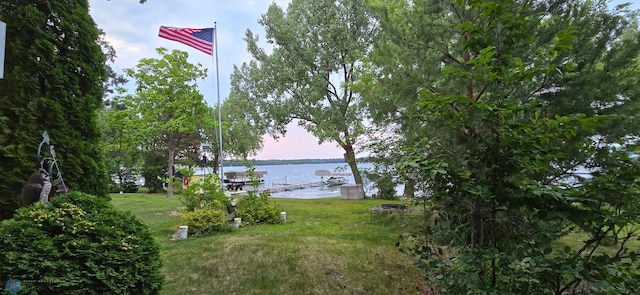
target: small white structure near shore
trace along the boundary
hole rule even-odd
[[[340,195],[341,199],[364,199],[364,190],[362,184],[346,184],[340,186]]]

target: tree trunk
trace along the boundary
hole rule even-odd
[[[174,173],[175,175],[174,164],[175,149],[171,143],[168,147],[168,170],[167,191],[167,198],[173,198],[173,188],[172,184]]]
[[[472,229],[470,240],[470,246],[472,249],[478,247],[482,245],[483,237],[482,223],[483,221],[480,210],[480,203],[479,205],[480,200],[474,200],[472,204],[471,213],[471,231]]]
[[[356,184],[363,184],[362,177],[356,163],[355,153],[353,149],[352,145],[348,144],[343,147],[346,152],[344,155],[344,158],[345,162],[349,165],[354,178]]]
[[[405,180],[404,187],[403,197],[408,198],[414,198],[415,196],[415,188],[416,182],[414,179],[408,178]]]
[[[224,176],[219,175],[220,162],[219,155],[220,154],[213,154],[213,158],[212,165],[213,173],[217,175],[221,178]]]
[[[124,186],[124,178],[122,174],[121,165],[121,161],[123,153],[122,150],[122,143],[123,131],[124,130],[120,129],[119,134],[118,157],[116,163],[117,172],[119,179],[119,192],[123,194]]]

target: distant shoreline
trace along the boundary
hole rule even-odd
[[[271,160],[248,160],[249,164],[255,166],[276,165],[299,164],[311,164],[334,163],[345,163],[343,158],[333,158],[329,159],[299,159],[279,160],[275,159]],[[246,162],[242,160],[224,160],[224,167],[233,166],[245,166]],[[355,160],[358,162],[366,162],[369,158],[359,158]]]

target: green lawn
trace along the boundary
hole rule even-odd
[[[163,263],[163,271],[167,279],[162,294],[404,294],[422,294],[424,284],[420,274],[411,261],[394,246],[400,231],[369,211],[372,207],[391,201],[377,200],[343,200],[338,198],[305,200],[295,199],[273,199],[286,214],[289,222],[285,224],[252,226],[212,236],[170,242],[169,237],[181,224],[179,215],[181,203],[178,198],[168,199],[163,195],[140,193],[135,194],[112,194],[113,204],[120,209],[131,211],[147,224],[160,244]]]

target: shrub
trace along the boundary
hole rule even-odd
[[[182,215],[182,218],[188,227],[190,234],[199,235],[203,235],[230,229],[230,227],[227,222],[224,211],[220,209],[207,206],[208,207],[200,208],[187,212]]]
[[[111,193],[118,193],[120,190],[120,185],[115,182],[112,181],[110,184],[109,191]]]
[[[126,193],[133,193],[137,192],[139,187],[138,186],[135,182],[126,182],[123,187],[123,192]]]
[[[397,200],[398,198],[397,193],[395,188],[396,186],[391,176],[387,174],[380,177],[376,182],[376,186],[378,194],[378,198],[388,200]]]
[[[163,181],[165,174],[167,170],[165,157],[163,155],[153,152],[147,152],[144,157],[144,163],[140,175],[145,178],[145,187],[149,189],[149,193],[155,193],[163,190]]]
[[[121,190],[125,193],[133,193],[137,192],[139,188],[137,184],[134,182],[128,181],[130,182],[125,182]],[[112,181],[110,185],[110,193],[119,193],[120,191],[120,185]]]
[[[38,203],[17,210],[14,218],[0,223],[0,250],[0,281],[5,282],[10,279],[20,280],[20,294],[158,294],[164,280],[160,270],[161,266],[159,248],[146,225],[130,213],[117,210],[107,200],[78,192],[72,192],[57,197],[48,204]]]
[[[207,207],[225,210],[231,205],[231,201],[225,194],[219,183],[219,178],[210,175],[205,178],[197,182],[192,183],[188,188],[181,191],[181,202],[185,207],[185,211],[188,212]]]
[[[241,197],[238,201],[235,216],[240,218],[244,221],[253,224],[258,224],[262,223],[273,224],[281,222],[280,212],[283,211],[270,201],[268,192],[262,192],[257,196],[251,191],[248,196]]]

